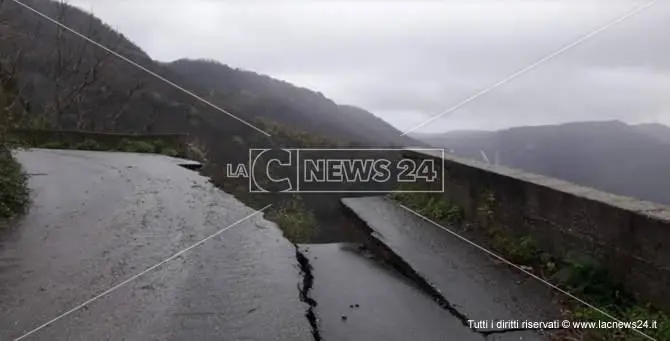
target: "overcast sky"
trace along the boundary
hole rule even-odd
[[[215,59],[231,66],[259,72],[319,91],[336,102],[363,107],[402,130],[409,129],[628,12],[647,1],[583,0],[545,1],[516,0],[496,1],[291,1],[157,0],[69,0],[72,4],[94,13],[140,46],[156,60],[169,61],[185,57]],[[460,129],[496,129],[521,125],[551,124],[571,121],[616,119],[628,122],[659,122],[670,124],[670,6],[667,1],[660,1],[649,8],[611,27],[456,111],[418,130],[432,132]]]

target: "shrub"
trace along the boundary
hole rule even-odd
[[[176,150],[169,148],[165,148],[160,151],[160,154],[166,155],[168,156],[175,157],[179,156],[179,154]]]
[[[153,152],[161,154],[164,154],[164,150],[168,147],[165,144],[165,142],[161,140],[156,140],[151,142],[152,146],[153,144]]]
[[[65,143],[60,141],[49,141],[51,142],[47,142],[39,146],[40,148],[53,149],[67,149],[68,147],[69,146]]]
[[[438,222],[458,223],[462,221],[463,217],[462,209],[445,198],[427,193],[402,193],[398,192],[391,195],[391,198],[417,211],[418,213]]]
[[[118,150],[126,152],[143,153],[155,153],[155,146],[145,141],[135,141],[124,139],[119,143]]]
[[[27,176],[24,174],[20,165],[12,156],[10,152],[5,148],[0,145],[0,219],[8,218],[24,211],[29,201],[29,191],[27,187]]]
[[[554,275],[554,278],[571,292],[580,296],[589,297],[592,302],[603,308],[614,309],[618,307],[626,307],[632,305],[634,300],[626,291],[620,283],[616,283],[610,273],[602,266],[598,264],[595,260],[585,256],[578,257],[571,254],[563,260],[562,268]]]
[[[529,236],[524,236],[508,243],[506,252],[510,260],[518,264],[534,265],[542,262],[542,253],[535,241]]]
[[[97,141],[89,139],[85,139],[84,141],[80,143],[75,145],[74,148],[80,150],[93,150],[97,151],[105,149],[97,142]]]
[[[302,201],[299,197],[295,197],[281,203],[277,209],[270,212],[268,218],[277,223],[284,232],[285,236],[290,240],[294,242],[308,242],[314,235],[316,231],[317,223],[316,219],[313,213],[307,209]]]

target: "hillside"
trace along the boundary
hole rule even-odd
[[[218,126],[231,125],[232,119],[219,120],[222,114],[198,103],[193,99],[106,52],[65,31],[11,2],[3,2],[0,12],[3,63],[16,71],[22,84],[22,96],[30,99],[33,116],[42,115],[42,124],[56,127],[95,130],[148,130],[173,131],[198,126],[205,121]],[[203,60],[180,60],[170,63],[156,63],[139,47],[93,16],[76,8],[46,0],[32,0],[27,3],[143,66],[188,89],[247,121],[252,121],[259,118],[267,119],[333,139],[367,145],[403,145],[416,143],[388,124],[365,110],[336,104],[322,94],[256,73],[233,68],[218,62]],[[239,128],[238,134],[251,134],[250,128]]]
[[[454,154],[479,160],[483,160],[482,151],[493,164],[497,160],[500,164],[562,179],[618,194],[636,197],[661,203],[670,204],[670,147],[670,128],[659,124],[631,125],[616,121],[582,122],[547,126],[521,127],[492,132],[483,131],[463,132],[415,136],[432,145],[451,149]]]
[[[215,61],[181,59],[165,65],[182,79],[187,87],[207,89],[206,98],[220,104],[224,107],[231,106],[236,108],[236,113],[243,114],[247,117],[263,117],[307,131],[337,139],[359,143],[370,146],[405,146],[418,142],[401,135],[401,132],[373,114],[363,109],[351,106],[337,104],[320,93],[296,86],[286,82],[252,72],[233,68]]]
[[[635,130],[646,135],[654,138],[658,140],[666,143],[670,143],[670,127],[666,126],[662,124],[654,123],[647,123],[645,124],[640,124],[632,126]]]
[[[15,82],[18,94],[16,104],[22,114],[11,118],[10,127],[56,129],[147,134],[172,133],[190,134],[198,148],[206,153],[208,161],[204,171],[219,186],[256,208],[271,202],[277,204],[287,197],[276,195],[250,196],[246,179],[228,179],[225,173],[227,163],[248,163],[248,148],[285,147],[393,146],[420,145],[420,142],[401,136],[401,132],[368,111],[356,107],[337,104],[320,93],[260,74],[231,67],[216,61],[183,59],[168,63],[156,62],[136,44],[92,15],[69,5],[47,0],[24,0],[27,4],[115,51],[145,68],[175,83],[248,122],[272,134],[268,137],[113,55],[97,47],[10,1],[0,2],[0,79]],[[311,196],[305,203],[318,214],[331,212],[340,205],[337,196]],[[321,223],[338,225],[334,217],[325,217]]]

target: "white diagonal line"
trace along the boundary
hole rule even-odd
[[[535,62],[521,69],[488,87],[472,95],[464,100],[449,108],[430,118],[418,125],[402,133],[401,136],[404,136],[411,132],[416,130],[443,116],[453,112],[473,101],[483,96],[501,86],[534,69],[540,65],[556,57],[602,32],[640,12],[654,4],[657,0],[652,0],[640,6],[635,8],[621,16],[601,26],[595,30],[585,35],[573,42],[549,54]]]
[[[210,235],[196,243],[180,251],[160,262],[127,279],[120,283],[67,311],[37,327],[17,338],[13,341],[19,341],[45,328],[59,320],[81,309],[87,305],[105,296],[119,288],[129,283],[147,273],[173,260],[192,249],[217,236],[235,226],[272,206],[272,203],[250,214],[222,229]]]
[[[404,205],[399,203],[399,206],[411,213],[434,225],[443,230],[460,239],[493,257],[511,266],[557,291],[577,301],[586,306],[619,323],[623,323],[622,321],[601,309],[572,294],[549,282],[527,270],[519,266],[497,254],[485,248],[466,238],[423,215]],[[635,328],[631,329],[647,339],[654,341],[658,341],[658,340]]]
[[[143,66],[99,43],[69,27],[18,0],[11,0],[41,17],[55,24],[94,45],[108,52],[130,64],[153,76],[158,79],[204,103],[253,129],[269,137],[270,134],[231,113],[188,90],[165,78]]]

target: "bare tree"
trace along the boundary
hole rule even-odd
[[[57,26],[54,42],[53,54],[49,59],[53,61],[49,75],[54,85],[52,101],[45,106],[45,114],[58,126],[65,125],[64,116],[69,112],[74,112],[75,120],[74,127],[84,126],[82,115],[78,112],[79,106],[83,103],[86,91],[100,81],[100,73],[110,55],[107,51],[102,56],[95,53],[88,54],[87,48],[90,47],[86,41],[75,41],[70,37],[65,37],[66,31],[61,26]],[[56,19],[59,23],[67,24],[67,15],[69,7],[63,0],[57,4],[59,10]],[[90,37],[93,32],[93,20],[89,20],[88,28],[85,34]]]
[[[24,58],[24,50],[17,45],[12,39],[16,35],[12,30],[8,29],[9,23],[5,20],[0,20],[0,31],[4,33],[0,37],[0,44],[8,44],[12,46],[9,50],[14,52],[0,55],[0,125],[3,132],[3,142],[7,130],[12,128],[19,124],[25,116],[28,103],[24,102],[21,93],[22,88],[18,79],[19,69],[19,62]],[[0,0],[0,9],[5,1]]]
[[[21,121],[26,117],[26,109],[27,105],[18,94],[17,80],[13,72],[7,72],[0,64],[0,143],[4,148],[9,129],[10,130],[20,125]]]
[[[34,29],[23,27],[12,30],[11,26],[6,32],[17,32],[21,36],[0,43],[6,44],[4,50],[15,51],[11,57],[5,57],[3,52],[2,61],[13,77],[20,77],[24,62],[33,64],[32,75],[26,75],[18,91],[22,98],[24,87],[33,87],[31,96],[39,97],[41,105],[38,116],[42,118],[37,124],[42,128],[47,127],[84,130],[110,129],[115,130],[119,119],[128,109],[128,103],[143,86],[142,82],[137,81],[120,95],[118,89],[114,89],[114,84],[105,84],[105,78],[113,74],[114,61],[112,53],[99,48],[76,36],[61,26],[48,27],[43,34],[42,19],[36,21]],[[123,41],[123,35],[107,34],[105,30],[99,30],[101,23],[92,16],[78,12],[62,0],[47,6],[55,6],[55,20],[74,29],[93,40],[106,43],[111,50],[117,50]],[[41,75],[39,85],[33,79],[27,79],[35,74],[35,62],[39,60],[40,70],[36,73]],[[21,10],[15,10],[9,17],[9,24],[0,21],[0,25],[12,25],[12,15],[19,17]],[[50,49],[44,47],[49,38],[53,38]],[[29,51],[32,55],[28,59],[23,51]],[[22,26],[26,23],[19,21]],[[103,42],[102,37],[108,38]],[[4,1],[0,0],[0,7]],[[13,43],[15,47],[9,47]]]
[[[131,102],[144,87],[144,82],[137,80],[134,85],[124,92],[120,98],[107,91],[106,87],[102,87],[98,93],[99,99],[94,102],[94,105],[89,108],[79,108],[77,115],[77,130],[84,130],[119,131],[119,122],[121,118],[127,111]],[[104,116],[105,117],[96,122],[94,113],[105,111],[108,113]],[[114,101],[114,97],[116,97],[115,109],[111,110],[110,102]]]
[[[151,108],[150,112],[149,112],[147,121],[146,121],[142,131],[144,133],[150,134],[154,132],[155,128],[155,124],[157,121],[159,111],[157,102],[155,101],[149,101]]]

